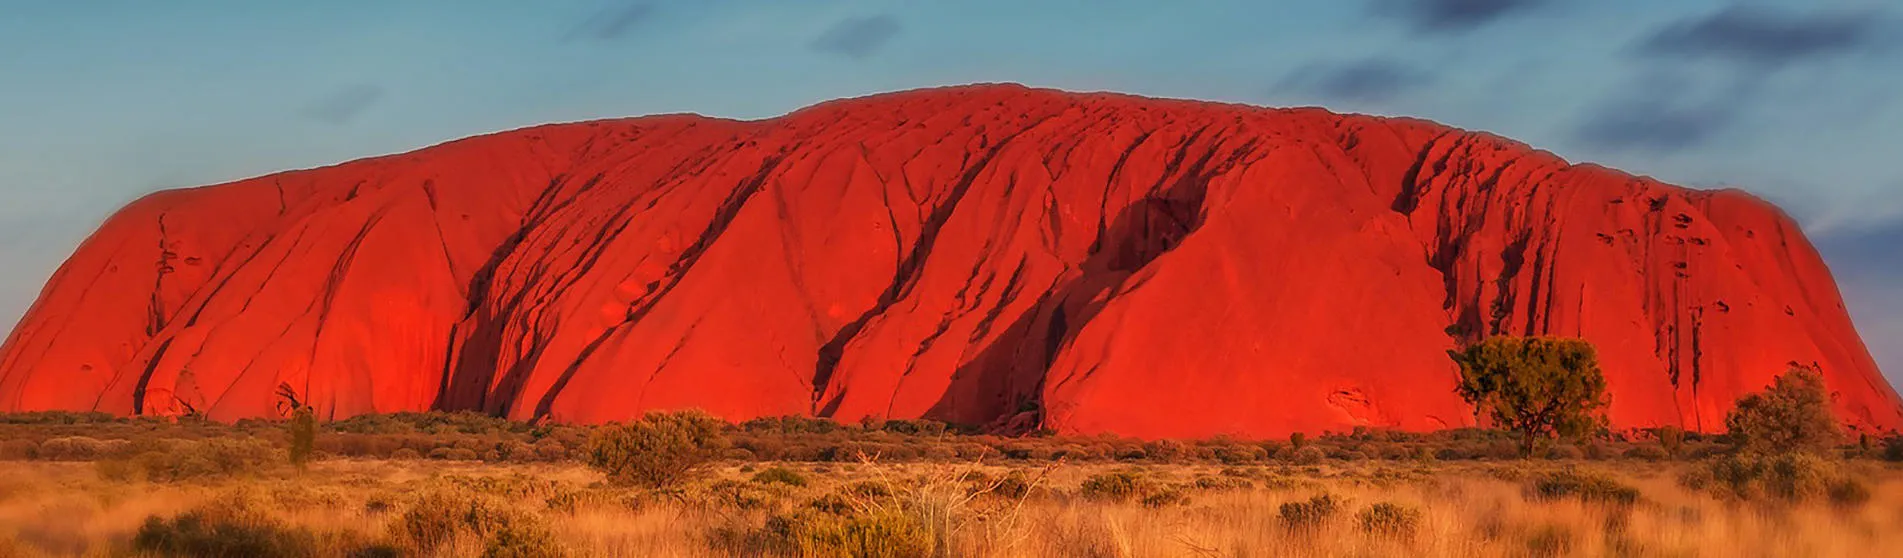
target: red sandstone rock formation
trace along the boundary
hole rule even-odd
[[[700,407],[734,420],[767,415],[916,417],[1150,437],[1262,435],[1368,426],[1426,430],[1474,423],[1456,394],[1447,348],[1485,333],[1582,336],[1598,344],[1612,394],[1610,420],[1618,428],[1673,424],[1713,431],[1738,395],[1761,388],[1793,362],[1820,365],[1845,421],[1873,430],[1903,426],[1903,411],[1852,327],[1828,270],[1788,217],[1742,192],[1688,190],[1562,159],[1507,140],[1421,121],[979,85],[836,101],[755,123],[674,115],[544,126],[450,142],[415,152],[148,196],[116,214],[65,264],[0,352],[0,410],[98,410],[121,414],[205,413],[216,420],[270,415],[281,383],[330,416],[426,409],[474,409],[515,418],[601,423],[660,409]]]

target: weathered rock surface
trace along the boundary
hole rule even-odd
[[[660,409],[700,407],[730,419],[793,414],[905,417],[1148,437],[1279,434],[1367,426],[1426,429],[1473,424],[1445,352],[1465,338],[1494,333],[1582,336],[1598,344],[1612,394],[1610,420],[1619,428],[1673,424],[1713,431],[1738,395],[1761,388],[1793,362],[1820,365],[1845,421],[1871,430],[1903,426],[1903,412],[1850,323],[1829,271],[1788,217],[1739,191],[1693,191],[1563,159],[1507,140],[1421,121],[976,85],[831,102],[761,122],[666,116],[543,126],[460,140],[415,152],[148,196],[114,215],[65,264],[0,352],[0,410],[98,410],[122,414],[206,413],[215,420],[274,415],[281,383],[329,416],[425,409],[474,409],[515,418],[601,423]]]

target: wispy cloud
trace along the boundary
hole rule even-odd
[[[1758,65],[1779,65],[1851,52],[1871,46],[1879,35],[1880,14],[1872,12],[1794,13],[1758,7],[1734,6],[1707,16],[1683,21],[1662,28],[1641,45],[1641,52],[1654,55],[1711,57]]]
[[[1280,91],[1293,91],[1327,102],[1375,103],[1388,101],[1434,83],[1432,75],[1392,60],[1378,58],[1338,63],[1321,63],[1304,66],[1285,77],[1276,89]]]
[[[864,58],[875,53],[898,35],[903,28],[895,16],[883,15],[849,18],[835,24],[812,41],[811,46],[819,51],[856,58]]]
[[[1641,69],[1620,92],[1580,113],[1573,136],[1584,145],[1604,150],[1646,150],[1669,153],[1701,147],[1728,130],[1745,133],[1762,131],[1736,127],[1760,108],[1758,101],[1784,68],[1874,48],[1880,41],[1883,15],[1876,12],[1793,12],[1760,7],[1735,5],[1719,11],[1693,16],[1663,26],[1638,41],[1630,50]]]
[[[370,84],[360,84],[347,87],[333,92],[313,102],[304,109],[303,113],[306,117],[329,124],[346,124],[381,100],[385,94],[383,87]]]
[[[1519,12],[1523,12],[1540,4],[1544,0],[1375,0],[1373,7],[1377,13],[1402,20],[1419,32],[1441,33],[1470,30]]]
[[[576,27],[569,35],[568,39],[585,38],[600,40],[610,40],[620,38],[653,16],[655,9],[651,2],[639,1],[599,11]]]

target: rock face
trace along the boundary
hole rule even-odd
[[[216,420],[275,415],[280,384],[331,417],[409,410],[477,410],[518,419],[599,422],[694,406],[734,420],[773,415],[927,417],[963,423],[1148,437],[1271,436],[1365,425],[1420,430],[1474,424],[1472,413],[1452,392],[1457,372],[1445,351],[1485,334],[1582,336],[1598,345],[1612,395],[1609,417],[1615,426],[1718,429],[1734,400],[1796,363],[1820,365],[1844,421],[1869,430],[1903,426],[1903,411],[1851,325],[1827,268],[1790,220],[1770,205],[1735,191],[1693,191],[1563,159],[1507,140],[1418,121],[990,85],[908,92],[827,103],[763,122],[668,116],[543,126],[450,142],[421,151],[148,196],[114,215],[65,264],[0,352],[0,410],[98,410],[121,414],[205,413]]]

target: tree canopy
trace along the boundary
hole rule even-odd
[[[1448,353],[1462,371],[1457,393],[1475,407],[1478,415],[1491,419],[1494,424],[1521,433],[1524,453],[1530,455],[1537,440],[1561,436],[1576,436],[1589,433],[1603,424],[1600,412],[1607,404],[1605,380],[1597,362],[1596,350],[1585,340],[1545,337],[1493,337]]]
[[[1831,412],[1829,397],[1820,372],[1812,367],[1794,366],[1786,372],[1778,376],[1765,391],[1741,397],[1726,419],[1728,433],[1735,447],[1742,452],[1768,455],[1798,452],[1824,453],[1842,440],[1842,431]]]

